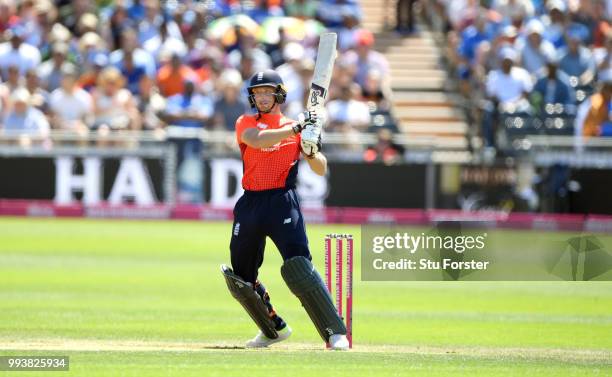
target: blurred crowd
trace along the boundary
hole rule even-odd
[[[514,130],[531,128],[530,132],[537,133],[574,134],[578,137],[612,136],[612,110],[610,106],[612,91],[612,28],[610,22],[612,11],[612,0],[437,0],[445,18],[448,38],[448,55],[457,75],[463,95],[477,105],[470,110],[475,122],[482,125],[480,132],[486,145],[494,147],[499,141],[500,128],[510,125]],[[505,123],[501,121],[509,115],[535,121],[533,128],[522,121],[518,123]],[[564,121],[546,123],[541,119],[553,116]]]
[[[232,0],[176,1],[140,0],[0,0],[0,108],[1,130],[3,134],[48,134],[50,130],[63,130],[83,135],[95,132],[101,136],[125,130],[162,130],[169,125],[193,128],[232,130],[238,116],[251,110],[247,104],[246,82],[255,71],[270,68],[277,69],[284,81],[289,93],[283,112],[293,118],[303,110],[314,66],[319,34],[327,30],[338,32],[339,57],[337,61],[327,107],[330,130],[351,134],[370,130],[375,114],[389,114],[388,64],[383,55],[372,50],[374,35],[360,26],[362,12],[356,0],[265,0],[243,1]]]

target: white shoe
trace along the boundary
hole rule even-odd
[[[254,338],[246,343],[246,348],[263,348],[275,343],[280,342],[286,339],[290,336],[292,332],[291,328],[287,325],[284,329],[278,331],[278,338],[274,339],[269,338],[260,331],[258,333]]]
[[[340,334],[335,334],[330,336],[329,340],[330,348],[333,350],[348,350],[349,348],[349,343],[347,338],[346,335]]]

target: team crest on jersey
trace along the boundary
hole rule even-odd
[[[265,129],[269,126],[267,124],[261,123],[257,123],[256,126],[257,128],[261,129]]]

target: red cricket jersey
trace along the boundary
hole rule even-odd
[[[276,129],[296,122],[279,114],[262,114],[258,120],[256,115],[244,115],[236,120],[236,136],[241,152],[243,163],[243,173],[242,185],[245,190],[254,191],[259,191],[282,188],[295,188],[297,179],[298,163],[300,155],[300,135],[291,136],[268,148],[252,148],[241,141],[241,135],[247,128],[258,128],[259,130]]]

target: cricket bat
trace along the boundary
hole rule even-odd
[[[323,33],[320,38],[314,71],[313,78],[311,83],[308,101],[306,106],[308,111],[319,111],[320,115],[327,96],[333,70],[335,60],[337,56],[336,48],[337,42],[337,37],[336,33]]]

